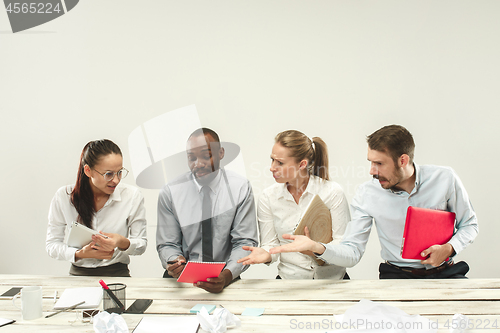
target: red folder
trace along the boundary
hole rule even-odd
[[[188,261],[177,281],[187,283],[195,283],[199,281],[207,281],[207,278],[218,277],[222,270],[226,264],[225,262],[204,262]]]
[[[405,259],[414,259],[423,260],[426,258],[421,256],[421,252],[433,245],[441,245],[447,243],[453,235],[455,222],[455,213],[430,209],[414,207],[408,207],[405,226],[401,248],[401,256]]]

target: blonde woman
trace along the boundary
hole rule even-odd
[[[311,138],[300,132],[293,129],[279,133],[275,138],[275,142],[271,154],[271,171],[277,183],[264,190],[260,198],[258,209],[258,219],[260,234],[260,247],[243,246],[244,250],[252,251],[249,255],[237,261],[245,265],[263,263],[270,264],[279,259],[277,278],[290,279],[339,279],[348,278],[345,268],[326,264],[322,266],[318,265],[313,254],[309,255],[298,253],[284,253],[271,255],[268,251],[274,247],[287,244],[292,241],[283,238],[282,234],[293,234],[300,218],[315,195],[319,195],[330,210],[332,218],[332,229],[333,243],[339,243],[350,218],[349,207],[343,191],[339,184],[329,180],[328,169],[328,155],[326,143],[318,137]]]

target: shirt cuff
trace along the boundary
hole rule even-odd
[[[119,250],[128,255],[133,255],[138,245],[138,240],[134,239],[129,239],[130,244],[128,248],[125,250],[121,250],[118,248]]]
[[[180,253],[172,253],[172,251],[167,251],[166,248],[164,248],[159,251],[158,252],[159,256],[162,266],[166,269],[168,260],[169,261],[175,261],[179,256],[183,256],[184,258],[184,254]]]
[[[169,256],[165,262],[166,264],[169,261],[176,261],[178,257],[182,255],[183,254],[178,254],[180,255],[173,255]]]
[[[450,257],[454,257],[456,255],[461,251],[462,251],[464,247],[463,247],[459,241],[452,239],[448,242],[453,248],[454,252]]]
[[[271,254],[271,261],[266,263],[264,263],[268,266],[269,266],[275,262],[276,262],[279,256],[279,254]],[[262,246],[261,248],[268,252],[269,254],[269,250],[273,247],[269,246]]]
[[[67,247],[66,251],[65,252],[65,259],[70,262],[73,263],[77,262],[76,261],[75,258],[75,254],[78,250],[77,248],[71,247]]]
[[[223,270],[226,269],[230,270],[232,274],[232,278],[233,280],[239,276],[243,270],[243,266],[242,264],[234,263],[228,263]]]
[[[322,245],[325,247],[325,250],[322,255],[315,253],[316,258],[323,260],[325,263],[329,263],[330,259],[334,256],[334,251],[328,248],[327,244],[325,244],[320,242],[318,243]]]
[[[141,238],[137,239],[129,239],[130,243],[129,247],[124,251],[121,251],[128,255],[140,255],[144,253],[146,249],[147,245],[147,241]]]

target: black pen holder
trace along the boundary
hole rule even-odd
[[[116,283],[112,284],[108,284],[109,290],[116,296],[119,301],[123,304],[124,308],[120,308],[118,304],[111,298],[107,291],[103,289],[103,310],[109,313],[117,313],[119,314],[124,312],[126,307],[126,285],[121,283]]]

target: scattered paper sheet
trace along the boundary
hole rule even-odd
[[[329,331],[332,333],[344,333],[348,332],[367,333],[375,332],[394,333],[437,333],[437,323],[419,315],[410,315],[406,313],[399,308],[384,304],[362,299],[360,302],[347,310],[344,315],[335,315],[336,322],[334,327],[335,331]]]
[[[244,316],[260,316],[264,313],[265,309],[266,308],[245,308],[245,309],[241,315]]]
[[[212,313],[216,308],[216,306],[215,305],[205,304],[197,304],[192,308],[190,309],[190,313],[198,313],[203,308],[205,308],[206,309],[208,313]]]
[[[10,319],[0,318],[0,327],[11,323],[15,322],[14,320]]]
[[[63,293],[57,302],[54,306],[55,310],[64,308],[72,306],[82,301],[85,301],[85,303],[77,307],[77,309],[93,309],[99,307],[103,296],[103,289],[100,287],[85,287],[83,288],[71,288],[65,289]]]
[[[193,333],[197,332],[199,326],[199,322],[197,317],[193,316],[177,317],[151,317],[143,317],[142,319],[133,332],[134,333],[162,333],[169,332],[176,333],[180,332],[187,333]]]

